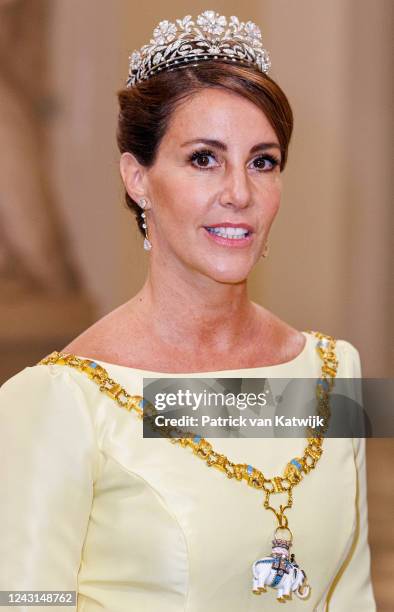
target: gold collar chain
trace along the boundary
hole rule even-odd
[[[266,584],[278,589],[278,601],[284,601],[291,596],[291,592],[295,591],[300,598],[304,599],[309,595],[310,587],[306,584],[305,573],[301,571],[305,578],[301,583],[295,576],[289,591],[284,582],[281,588],[282,577],[289,574],[293,570],[293,578],[297,573],[298,565],[289,561],[287,552],[292,544],[293,535],[288,526],[288,519],[284,511],[292,507],[293,501],[292,489],[301,482],[304,476],[314,469],[322,454],[323,436],[327,429],[330,416],[329,395],[333,386],[338,367],[335,350],[337,341],[332,337],[315,331],[307,331],[318,339],[316,349],[322,361],[321,374],[316,386],[316,395],[318,407],[318,415],[323,417],[325,424],[318,436],[314,435],[307,438],[307,444],[301,457],[292,458],[285,467],[282,475],[266,478],[262,471],[249,464],[238,464],[231,461],[226,456],[215,451],[210,442],[201,436],[181,437],[174,437],[174,433],[181,431],[174,428],[161,428],[162,434],[167,437],[171,443],[190,448],[196,456],[205,461],[207,466],[217,468],[230,479],[245,480],[249,486],[264,491],[263,507],[270,510],[276,515],[277,525],[273,542],[274,546],[272,556],[256,561],[253,565],[253,592],[258,594],[264,593]],[[93,360],[80,358],[74,355],[55,351],[41,360],[38,365],[66,365],[72,367],[85,374],[99,386],[99,390],[106,394],[124,409],[135,412],[140,419],[153,414],[151,409],[144,406],[143,396],[129,394],[121,385],[111,378],[105,368]],[[270,571],[276,573],[273,579],[271,574],[262,581],[260,568],[278,558],[278,549],[285,560],[277,568],[271,564]],[[287,493],[287,503],[276,509],[270,505],[270,495],[278,493]],[[277,539],[277,530],[288,530],[291,540]]]

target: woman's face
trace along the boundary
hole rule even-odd
[[[150,256],[160,257],[166,266],[173,265],[188,273],[199,273],[220,282],[235,283],[244,281],[262,253],[272,223],[278,211],[281,193],[280,152],[278,138],[263,112],[248,100],[236,94],[218,89],[207,88],[183,102],[174,112],[167,130],[160,144],[155,164],[146,171],[144,188],[151,207],[147,214],[148,232],[153,246]]]

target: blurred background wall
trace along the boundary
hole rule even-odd
[[[129,52],[147,42],[155,25],[161,20],[170,20],[209,9],[259,23],[273,62],[271,74],[288,94],[295,116],[295,131],[285,175],[282,208],[271,233],[269,257],[257,265],[250,280],[250,296],[299,329],[317,329],[352,342],[360,351],[365,377],[393,377],[393,226],[390,112],[392,93],[392,62],[390,50],[393,3],[389,0],[297,0],[251,0],[247,3],[231,0],[207,2],[168,0],[140,4],[124,0],[0,0],[0,313],[1,381],[67,342],[100,317],[130,297],[141,287],[147,270],[147,256],[130,214],[124,207],[115,137],[117,113],[116,92],[125,82]],[[369,440],[371,537],[374,555],[375,578],[381,610],[393,609],[388,593],[381,587],[394,563],[381,538],[382,528],[388,531],[387,510],[393,500],[381,485],[393,457],[391,440]],[[381,478],[371,471],[379,462]]]

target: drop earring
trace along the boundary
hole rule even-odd
[[[261,256],[264,258],[266,258],[269,252],[269,247],[268,242],[266,242]]]
[[[150,241],[149,240],[147,229],[147,223],[146,214],[144,211],[140,213],[143,220],[143,222],[142,226],[145,231],[145,237],[143,245],[144,249],[148,251],[151,250],[152,246]],[[138,203],[139,203],[140,208],[145,209],[147,204],[147,200],[145,198],[141,198]]]

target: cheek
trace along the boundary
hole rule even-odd
[[[156,202],[157,218],[161,225],[166,225],[167,229],[176,228],[185,224],[185,218],[190,222],[185,225],[185,230],[189,226],[193,226],[193,219],[199,221],[204,213],[210,194],[208,186],[205,181],[193,181],[188,177],[176,175],[172,177],[168,176],[163,180],[155,181],[154,188],[152,192],[152,199]]]
[[[262,200],[266,214],[273,220],[279,210],[281,198],[282,188],[282,184],[281,179],[279,175],[272,177],[272,178],[264,187],[264,192],[262,195]]]

